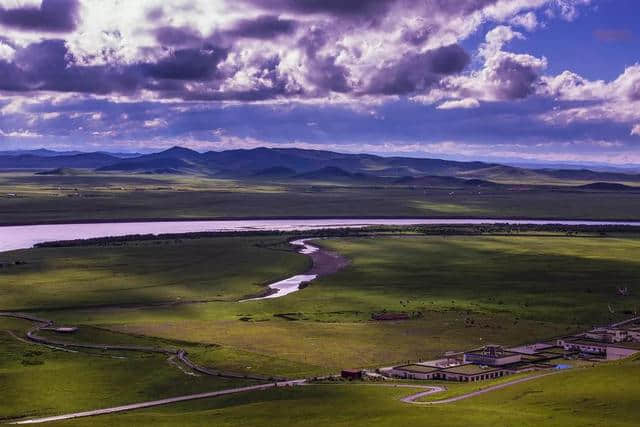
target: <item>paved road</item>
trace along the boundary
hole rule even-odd
[[[31,424],[42,423],[65,420],[102,415],[111,414],[152,407],[181,402],[221,396],[231,394],[262,390],[278,387],[296,386],[303,384],[305,380],[295,380],[283,382],[264,384],[216,391],[182,396],[152,401],[95,410],[48,417],[28,419],[14,422],[10,424]]]
[[[487,393],[511,386],[525,382],[560,373],[557,371],[553,372],[548,372],[543,374],[531,376],[514,380],[472,392],[442,400],[421,402],[416,400],[422,397],[435,393],[431,391],[422,392],[403,398],[402,402],[421,405],[430,405],[451,403],[470,398]]]

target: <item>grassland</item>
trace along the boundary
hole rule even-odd
[[[640,303],[640,297],[633,291],[640,273],[640,238],[632,236],[554,236],[403,236],[331,238],[319,243],[350,258],[350,266],[336,274],[320,278],[305,289],[284,298],[238,303],[238,298],[260,291],[266,283],[306,270],[308,259],[287,249],[283,237],[257,236],[129,242],[125,245],[35,249],[0,254],[1,263],[20,260],[26,263],[0,268],[0,311],[26,310],[61,323],[81,326],[68,340],[184,348],[198,364],[239,372],[296,377],[328,374],[347,367],[377,367],[435,357],[448,350],[462,350],[488,343],[519,344],[572,332],[600,323],[629,317]],[[301,389],[269,391],[74,422],[68,425],[174,425],[203,425],[214,420],[221,425],[255,425],[267,422],[296,425],[394,425],[401,421],[422,424],[428,420],[440,425],[481,425],[502,420],[508,425],[582,425],[611,417],[612,425],[629,425],[638,410],[628,402],[637,389],[638,361],[591,369],[578,369],[442,408],[409,407],[396,400],[408,391],[354,386],[315,386]],[[0,391],[8,397],[0,406],[0,417],[35,416],[102,407],[228,386],[230,382],[189,377],[160,357],[114,353],[127,359],[59,352],[27,344],[0,330]],[[373,312],[407,312],[409,321],[372,321]],[[22,333],[29,323],[1,318],[0,329]],[[617,296],[616,286],[630,286],[630,296]],[[615,388],[602,383],[605,377],[621,382]],[[123,384],[134,383],[122,393]],[[576,384],[575,391],[564,384]]]
[[[0,415],[0,421],[26,416],[33,417],[50,415],[73,411],[79,411],[142,401],[183,394],[226,388],[249,383],[245,381],[199,376],[188,376],[168,362],[165,357],[147,354],[110,354],[56,351],[43,346],[28,343],[15,338],[23,335],[24,329],[29,326],[27,322],[0,318]]]
[[[266,182],[213,179],[191,176],[153,175],[100,175],[52,176],[5,172],[0,174],[0,224],[142,219],[173,219],[267,217],[392,217],[397,216],[420,217],[461,217],[591,219],[627,220],[640,219],[640,192],[600,192],[572,189],[529,186],[518,186],[495,189],[455,188],[428,188],[393,185],[364,185],[324,182]]]
[[[262,239],[250,238],[225,238],[210,240],[176,240],[141,243],[131,242],[123,247],[107,247],[101,246],[58,249],[54,248],[0,253],[0,263],[9,263],[19,260],[23,265],[11,265],[0,270],[0,310],[10,311],[105,305],[176,303],[197,300],[233,301],[262,290],[265,284],[308,268],[309,262],[307,258],[292,251],[283,238],[267,238]],[[262,248],[257,245],[270,245],[282,243],[280,247]]]
[[[623,298],[616,294],[616,286],[633,286],[640,274],[640,239],[621,237],[468,236],[431,237],[340,238],[323,240],[322,244],[351,258],[350,266],[335,275],[323,277],[302,291],[280,299],[237,303],[239,297],[259,291],[266,282],[306,269],[307,258],[277,247],[266,248],[256,243],[277,243],[281,238],[217,238],[196,240],[149,242],[117,247],[41,249],[11,253],[10,257],[27,260],[27,264],[5,269],[1,274],[2,310],[30,309],[62,323],[78,324],[138,335],[214,346],[193,348],[195,360],[224,369],[287,376],[328,374],[345,367],[373,367],[431,358],[449,350],[462,350],[487,343],[518,344],[565,334],[605,322],[630,317],[640,301],[635,293]],[[408,313],[409,321],[371,321],[372,314],[386,311]],[[207,303],[145,306],[157,302],[184,302],[190,299]],[[110,306],[94,308],[100,301]]]
[[[408,425],[471,426],[501,425],[506,426],[635,426],[640,415],[637,399],[640,389],[640,383],[636,380],[640,372],[640,363],[632,361],[593,368],[577,369],[503,389],[452,404],[436,406],[417,406],[400,403],[400,398],[415,391],[385,387],[353,385],[331,385],[284,389],[189,403],[113,416],[59,423],[66,426],[92,425],[99,426],[149,425],[164,426],[172,425],[197,426],[209,425],[213,422],[221,426],[253,425],[340,426],[385,426]]]

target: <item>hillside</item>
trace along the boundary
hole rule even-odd
[[[42,156],[31,154],[10,155],[0,156],[0,169],[45,169],[68,168],[78,168],[93,169],[102,167],[113,164],[121,160],[114,156],[108,154],[98,153],[85,153],[79,154],[52,156],[48,155]]]
[[[602,182],[619,183],[640,182],[640,174],[579,169],[532,169],[482,162],[467,162],[425,158],[385,157],[368,154],[349,154],[327,151],[290,148],[263,148],[231,150],[217,152],[211,151],[203,153],[180,147],[173,148],[155,153],[126,158],[100,152],[92,153],[53,155],[49,150],[40,155],[33,151],[28,154],[0,154],[0,169],[31,169],[46,170],[66,168],[95,169],[102,172],[189,174],[241,179],[246,178],[281,179],[288,178],[332,180],[386,178],[388,182],[406,177],[421,177],[425,185],[435,185],[434,177],[453,177],[468,180],[480,180],[474,185],[487,185],[488,181],[507,183],[551,183]],[[419,182],[413,183],[400,181],[399,184],[424,185]],[[436,185],[447,185],[454,183],[441,182]],[[470,184],[460,181],[455,184]]]

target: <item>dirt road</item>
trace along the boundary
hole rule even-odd
[[[187,401],[216,397],[231,394],[263,390],[278,387],[284,387],[301,385],[305,380],[294,380],[284,382],[264,384],[216,391],[182,396],[132,404],[109,408],[80,412],[48,417],[27,419],[13,422],[12,424],[31,424],[42,423],[102,415],[111,414],[152,407]]]
[[[417,400],[423,397],[435,393],[432,391],[421,392],[401,399],[401,402],[422,405],[431,405],[452,403],[495,391],[501,389],[525,382],[556,374],[560,372],[558,370],[553,372],[547,372],[543,374],[531,376],[514,380],[472,392],[449,398],[435,401],[429,401],[421,402]]]

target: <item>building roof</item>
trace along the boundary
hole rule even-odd
[[[629,349],[640,350],[640,342],[622,342],[612,343],[602,342],[597,340],[593,340],[585,338],[570,338],[565,340],[565,342],[579,345],[588,346],[600,347],[607,348],[620,348]]]
[[[490,372],[502,370],[502,368],[486,368],[479,365],[471,364],[465,364],[458,366],[444,369],[440,370],[443,372],[457,374],[471,375],[482,374]]]
[[[412,365],[406,365],[393,368],[397,370],[417,373],[429,373],[437,371],[440,371],[440,369],[435,367],[420,365],[414,364],[410,364]]]
[[[496,355],[492,354],[486,352],[482,349],[478,350],[473,350],[465,353],[465,354],[470,355],[477,355],[485,357],[493,358],[498,359],[505,357],[508,357],[521,354],[516,352],[508,351],[504,350],[500,353],[494,354]]]

